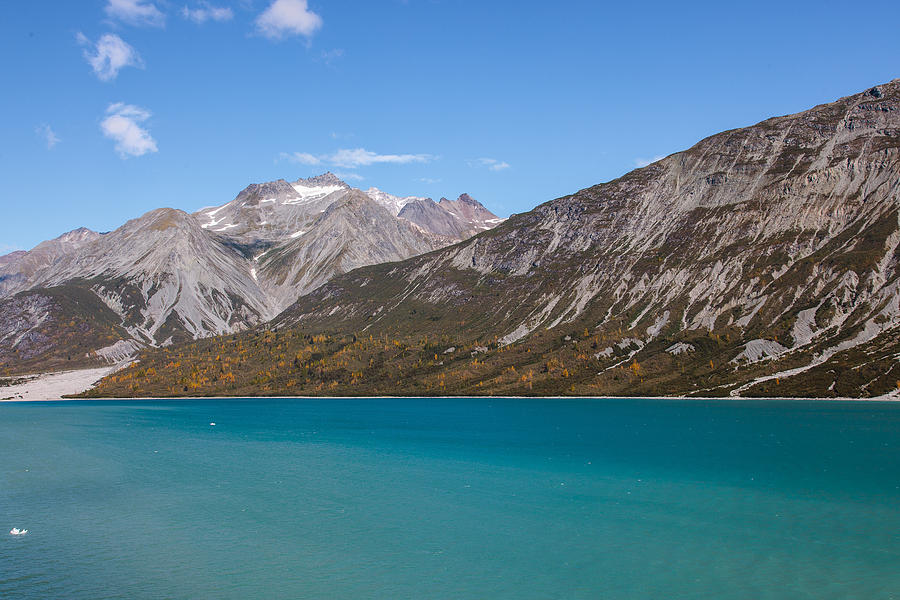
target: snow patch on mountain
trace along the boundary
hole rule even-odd
[[[385,192],[375,187],[371,187],[364,192],[374,201],[387,209],[393,216],[397,216],[406,205],[416,201],[423,201],[428,198],[413,196],[402,197],[393,195]]]
[[[322,199],[330,195],[345,189],[345,187],[340,185],[308,186],[297,182],[291,185],[297,194],[297,198],[287,199],[282,202],[284,204],[295,204],[311,202]]]

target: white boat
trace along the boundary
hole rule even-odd
[[[15,536],[19,536],[27,534],[28,530],[26,529],[19,529],[14,527],[10,530],[10,534]]]

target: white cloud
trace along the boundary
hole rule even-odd
[[[307,0],[274,0],[269,6],[256,20],[256,28],[259,33],[271,39],[278,40],[288,37],[298,35],[309,37],[322,27],[323,23],[321,16],[309,10]]]
[[[105,11],[109,17],[123,22],[127,24],[139,26],[146,25],[158,27],[164,26],[165,22],[165,16],[153,3],[146,0],[107,0]]]
[[[79,32],[76,37],[79,44],[85,47],[83,52],[84,57],[91,66],[96,76],[103,81],[109,81],[115,79],[122,68],[129,66],[143,68],[143,61],[135,49],[115,34],[105,34],[94,44],[83,34]]]
[[[201,2],[197,8],[191,8],[184,6],[182,12],[183,17],[198,24],[202,24],[208,21],[214,21],[221,22],[231,20],[234,16],[232,9],[227,7],[217,7],[212,5],[207,2]]]
[[[345,181],[361,181],[365,178],[355,173],[334,173],[337,177]]]
[[[132,156],[141,156],[149,152],[158,152],[157,144],[148,131],[139,125],[151,117],[151,113],[143,108],[122,103],[110,104],[106,112],[108,116],[101,122],[101,128],[105,136],[116,142],[115,149],[123,159]]]
[[[331,154],[315,155],[303,152],[281,153],[279,158],[292,162],[307,165],[315,165],[328,164],[339,168],[351,169],[378,164],[395,164],[426,163],[438,158],[429,154],[378,154],[362,148],[355,149],[340,149]]]
[[[393,164],[424,163],[434,160],[434,156],[427,154],[379,154],[360,148],[355,149],[340,149],[335,153],[324,158],[333,165],[345,168],[356,168],[362,166],[367,166],[384,163]]]
[[[321,159],[311,154],[307,153],[296,152],[294,153],[281,153],[280,157],[285,160],[295,163],[307,165],[318,165],[322,163]]]
[[[41,124],[35,129],[36,134],[45,141],[48,149],[53,149],[61,140],[59,138],[48,124]]]
[[[657,155],[652,158],[648,159],[639,158],[635,159],[634,163],[636,167],[641,168],[645,167],[662,159],[666,157],[662,155]]]
[[[470,166],[479,166],[486,167],[493,171],[501,171],[510,168],[511,165],[506,162],[491,158],[480,158],[475,161],[470,161]]]
[[[424,177],[416,179],[417,182],[425,183],[430,185],[439,183],[443,180],[438,178],[439,179]]]

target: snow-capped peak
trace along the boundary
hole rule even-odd
[[[370,187],[365,193],[371,199],[385,208],[395,216],[397,216],[403,208],[408,204],[415,201],[426,200],[426,198],[413,196],[403,197],[396,196],[385,192],[375,187]]]

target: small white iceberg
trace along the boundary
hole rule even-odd
[[[24,535],[28,533],[28,529],[23,529],[15,528],[15,527],[10,530],[10,535],[16,536],[20,536]]]

